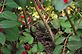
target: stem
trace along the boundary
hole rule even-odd
[[[53,43],[54,41],[54,34],[52,32],[50,27],[47,22],[46,22],[44,17],[38,8],[37,5],[34,0],[31,1],[33,2],[37,12],[38,12],[38,13],[44,24],[51,36]]]
[[[66,49],[67,45],[68,37],[66,37],[65,40],[63,49],[62,54],[66,54]]]
[[[1,47],[0,48],[0,54],[2,54]]]
[[[26,26],[28,26],[26,16],[26,12],[24,7],[23,9],[23,13],[25,17],[24,19],[26,24]]]
[[[77,35],[77,33],[75,27],[70,18],[66,10],[64,10],[66,14],[66,16],[71,25],[71,26],[73,29],[75,35]]]
[[[16,42],[12,42],[12,47],[13,51],[12,49],[12,54],[16,54],[17,48],[16,49],[17,42],[16,40]]]
[[[3,0],[3,4],[1,8],[2,8],[0,12],[1,14],[3,12],[5,3],[6,3],[6,0]]]
[[[45,18],[48,23],[49,17],[50,17],[48,13],[44,10],[43,9],[42,5],[43,5],[40,1],[36,0],[37,5],[40,5],[41,9],[46,15],[48,17],[45,17]]]

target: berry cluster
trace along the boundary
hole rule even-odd
[[[70,1],[68,0],[62,0],[65,2],[63,3],[68,3]]]
[[[25,25],[25,21],[24,20],[25,16],[23,15],[22,15],[17,19],[24,25]],[[27,24],[29,25],[32,21],[31,16],[28,16]]]
[[[3,28],[0,28],[0,32],[3,32]]]
[[[24,46],[25,50],[21,53],[23,54],[27,54],[28,53],[27,50],[28,52],[31,48],[31,46],[27,44],[25,44]]]

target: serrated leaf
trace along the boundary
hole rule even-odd
[[[71,4],[72,0],[69,0],[69,2],[65,4],[63,0],[52,0],[52,4],[56,9],[57,10],[60,12],[61,11]]]
[[[62,43],[64,43],[62,42],[66,39],[63,37],[59,37],[59,38],[55,40],[55,44],[58,45]]]
[[[27,40],[29,44],[32,44],[34,40],[34,38],[28,33],[24,33],[24,34],[27,38],[29,40]]]
[[[31,27],[32,32],[35,32],[36,31],[36,27],[34,26]]]
[[[17,47],[18,51],[17,49],[16,54],[23,54],[21,53],[25,50],[24,45],[25,44],[22,44],[18,43],[16,47]]]
[[[25,29],[26,32],[29,33],[30,33],[30,30],[29,29]]]
[[[81,8],[82,9],[81,3],[82,5],[82,0],[78,0],[80,1],[77,1],[77,6]]]
[[[0,27],[3,28],[10,28],[15,27],[19,25],[19,23],[15,21],[4,20],[0,22]]]
[[[53,54],[61,54],[63,46],[61,45],[57,45],[59,46],[56,46],[53,52]]]
[[[28,43],[31,44],[33,43],[34,39],[33,37],[30,37]]]
[[[7,45],[7,48],[10,50],[12,50],[12,45],[8,44],[10,45]]]
[[[30,50],[29,49],[28,54],[32,54],[32,51]]]
[[[67,33],[71,33],[72,31],[72,29],[70,28],[66,28],[65,31]]]
[[[4,34],[0,32],[0,42],[3,46],[5,43],[6,39]]]
[[[60,25],[58,19],[55,19],[51,21],[52,26],[57,29],[61,26]]]
[[[71,50],[72,51],[76,50],[82,47],[82,41],[69,41],[67,45],[67,48]]]
[[[19,29],[16,27],[13,28],[5,29],[5,32],[4,30],[7,40],[10,41],[14,41],[18,40],[19,34]]]
[[[82,29],[82,20],[79,24],[78,29]]]
[[[38,51],[40,52],[44,50],[44,45],[40,42],[38,42]]]
[[[34,39],[30,34],[25,32],[23,37],[20,38],[20,42],[22,43],[29,42],[27,43],[32,44],[34,40]]]
[[[40,20],[39,19],[38,24],[42,32],[43,31],[44,33],[45,29],[45,26],[42,20]]]
[[[30,4],[30,0],[15,0],[13,1],[17,3],[15,4],[19,4],[18,5],[25,8],[28,4],[29,2]]]
[[[11,52],[8,48],[4,47],[1,49],[1,50],[3,54],[11,54]]]
[[[65,19],[60,19],[60,23],[63,28],[70,28],[71,26],[68,20],[67,22]]]
[[[77,32],[78,36],[81,36],[82,34],[82,29],[78,29]]]
[[[33,53],[36,53],[38,51],[37,44],[33,45],[32,49],[31,49]]]
[[[15,8],[19,6],[12,0],[7,0],[6,6],[8,7]]]
[[[70,36],[68,41],[80,41],[81,40],[79,36]]]
[[[17,21],[17,17],[15,13],[9,11],[5,11],[0,14],[0,18],[4,18],[4,19]]]
[[[19,48],[16,53],[17,54],[22,54],[22,52],[26,49],[23,48]]]

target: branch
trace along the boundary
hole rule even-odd
[[[66,37],[65,40],[63,49],[62,54],[66,54],[66,47],[67,45],[68,37]]]
[[[77,35],[77,33],[73,23],[72,22],[66,10],[64,10],[66,14],[66,16],[71,25],[71,26],[73,29],[75,35]]]
[[[46,22],[44,17],[38,8],[38,7],[34,0],[31,1],[33,2],[37,12],[38,12],[38,13],[44,24],[51,36],[53,43],[54,41],[54,34],[52,32],[50,27],[47,22]]]
[[[6,2],[6,0],[3,0],[3,5],[2,5],[0,13],[2,13],[4,9],[4,6]]]
[[[27,22],[26,13],[25,8],[23,8],[23,13],[25,17],[24,19],[26,24],[26,26],[28,26]]]
[[[12,54],[16,54],[17,50],[16,46],[17,44],[17,40],[16,42],[12,42]]]
[[[0,54],[2,54],[1,47],[0,48]]]
[[[46,15],[48,17],[45,17],[47,23],[48,21],[50,16],[49,15],[44,9],[43,4],[38,0],[36,0],[37,5],[40,5],[41,9]]]

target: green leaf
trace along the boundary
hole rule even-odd
[[[25,51],[24,44],[22,44],[18,43],[16,47],[17,47],[18,50],[17,50],[16,54],[22,54],[23,51]]]
[[[34,44],[31,50],[32,50],[33,53],[36,53],[38,51],[37,46],[37,44]]]
[[[16,27],[13,28],[5,29],[5,32],[4,30],[7,40],[10,41],[14,41],[18,40],[19,34],[19,29]]]
[[[52,26],[57,29],[61,26],[60,25],[58,19],[55,18],[55,19],[51,21]]]
[[[68,41],[80,41],[81,40],[79,36],[70,36]]]
[[[17,21],[17,17],[15,13],[9,11],[5,11],[0,14],[0,18],[4,18],[4,19]]]
[[[82,0],[78,0],[80,1],[77,1],[77,6],[81,8],[82,9],[81,3],[82,5]]]
[[[71,50],[72,51],[76,50],[82,47],[82,41],[69,41],[67,45],[67,48]]]
[[[78,29],[82,29],[82,20],[79,24]]]
[[[53,54],[61,54],[63,46],[61,45],[57,45],[59,46],[56,46],[53,52]]]
[[[32,51],[30,50],[29,49],[28,54],[32,54]]]
[[[10,50],[12,50],[12,45],[8,44],[10,45],[7,45],[7,48]]]
[[[33,43],[34,39],[33,37],[29,37],[29,39],[28,43],[31,44]]]
[[[3,54],[11,54],[11,52],[8,48],[4,47],[1,49],[1,50]]]
[[[6,6],[8,7],[15,8],[19,6],[12,0],[7,0]]]
[[[4,20],[0,22],[1,29],[2,28],[10,28],[15,27],[19,25],[19,23],[15,21]]]
[[[78,29],[77,32],[78,36],[81,36],[82,34],[82,29]]]
[[[34,39],[30,34],[25,32],[23,37],[20,38],[20,43],[22,43],[29,42],[27,43],[32,44],[34,40]]]
[[[30,33],[30,29],[26,29],[24,30],[28,33]]]
[[[70,28],[66,28],[65,31],[67,33],[71,33],[72,31],[72,29]]]
[[[26,37],[29,44],[32,44],[34,40],[34,38],[28,33],[24,33],[24,34]]]
[[[30,0],[14,0],[18,5],[22,7],[25,7],[29,4],[27,2],[31,3],[28,1]]]
[[[57,39],[56,40],[55,44],[58,45],[62,43],[64,43],[62,42],[66,39],[64,37],[60,37]]]
[[[6,39],[4,34],[0,32],[0,42],[3,46],[5,43]]]
[[[38,51],[40,52],[44,50],[44,47],[42,43],[40,42],[38,42]]]
[[[62,27],[65,28],[70,28],[71,26],[68,20],[67,22],[65,19],[61,19],[59,20]]]
[[[26,49],[23,48],[19,48],[16,53],[17,54],[22,54],[22,52]]]
[[[40,20],[39,19],[38,24],[42,32],[43,31],[44,33],[45,29],[46,31],[45,26],[42,20]]]
[[[32,26],[31,30],[33,31],[31,32],[35,32],[36,31],[36,27],[34,26]]]
[[[63,0],[52,0],[52,5],[55,6],[56,10],[58,10],[60,12],[61,11],[71,4],[72,0],[69,0],[69,2],[65,4]]]

